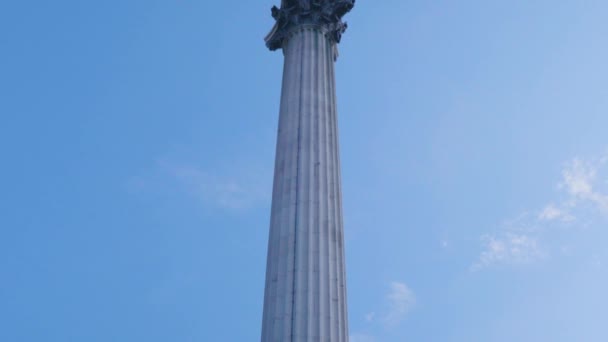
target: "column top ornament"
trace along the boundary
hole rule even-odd
[[[355,0],[282,0],[280,9],[273,5],[271,12],[276,23],[270,33],[266,36],[265,41],[268,48],[273,51],[282,48],[283,43],[292,29],[301,25],[316,25],[324,27],[327,31],[330,37],[337,43],[339,43],[342,35],[345,31],[347,27],[346,23],[342,21],[342,17],[354,7]]]

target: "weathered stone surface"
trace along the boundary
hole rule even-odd
[[[324,26],[325,30],[336,43],[340,43],[341,37],[347,27],[346,23],[342,22],[342,17],[354,7],[355,0],[283,0],[279,9],[275,5],[271,11],[273,17],[277,22],[265,39],[267,47],[271,50],[280,49],[291,30],[303,24]]]
[[[262,334],[261,342],[348,342],[347,303],[340,166],[334,66],[336,42],[322,25],[302,25],[290,31],[290,36],[282,45],[285,58],[276,154],[267,265]],[[290,1],[286,3],[303,10],[315,3],[308,1]]]

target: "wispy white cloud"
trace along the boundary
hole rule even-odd
[[[574,221],[575,217],[569,213],[567,209],[563,207],[558,207],[552,203],[550,203],[543,208],[538,215],[538,220],[542,222],[556,221],[569,222]]]
[[[505,220],[501,223],[501,230],[504,232],[512,232],[522,234],[528,234],[535,233],[542,229],[540,225],[538,220],[533,213],[529,212],[524,212],[519,215],[513,218]]]
[[[548,251],[541,246],[541,242],[555,232],[555,227],[567,227],[579,223],[582,218],[586,221],[600,219],[597,213],[608,214],[608,191],[606,187],[608,179],[608,173],[605,166],[608,162],[608,153],[601,157],[585,159],[577,158],[565,163],[561,173],[562,177],[557,186],[560,198],[550,202],[535,214],[526,212],[513,219],[503,222],[499,232],[494,234],[483,234],[480,239],[482,250],[478,259],[470,268],[475,271],[498,264],[518,265],[532,263],[549,257]]]
[[[382,318],[383,323],[389,326],[395,326],[402,322],[403,320],[416,303],[416,298],[413,292],[405,283],[399,282],[392,282],[390,285],[390,289],[387,295],[388,307],[388,311]]]
[[[472,270],[479,270],[495,264],[507,264],[511,265],[526,264],[545,258],[546,254],[541,248],[536,238],[532,236],[524,234],[516,234],[508,232],[498,236],[494,235],[485,235],[481,237],[482,245],[484,246],[478,261],[472,265]]]
[[[560,187],[565,187],[569,194],[575,197],[586,198],[592,195],[593,191],[592,183],[593,183],[597,175],[597,171],[595,167],[589,163],[584,162],[576,158],[565,166],[562,172],[563,180]]]
[[[559,189],[564,189],[570,197],[568,204],[572,206],[577,206],[583,204],[589,203],[596,206],[597,208],[605,213],[608,213],[608,194],[604,193],[600,186],[605,185],[606,178],[602,179],[604,175],[599,175],[606,163],[606,156],[595,160],[589,160],[587,161],[577,158],[566,164],[562,172],[562,181],[559,185]]]
[[[385,297],[384,309],[379,312],[381,313],[371,312],[367,313],[364,317],[366,322],[370,323],[377,322],[381,324],[385,328],[393,328],[400,324],[405,319],[416,303],[416,297],[413,291],[405,283],[395,281],[388,284],[388,290]]]

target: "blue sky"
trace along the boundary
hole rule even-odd
[[[256,341],[260,333],[271,187],[282,68],[282,53],[267,51],[262,40],[273,24],[269,9],[279,1],[61,1],[6,1],[0,4],[0,247],[0,340],[13,342],[118,341]],[[608,250],[604,247],[608,238],[608,2],[596,0],[584,1],[359,1],[347,18],[350,26],[342,42],[337,66],[351,342],[385,341],[608,341]]]

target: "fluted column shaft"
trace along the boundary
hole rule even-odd
[[[335,43],[321,26],[310,25],[296,28],[285,41],[282,47],[285,57],[275,167],[265,293],[262,335],[262,342],[310,341],[348,342],[348,330],[340,168],[334,71]]]

